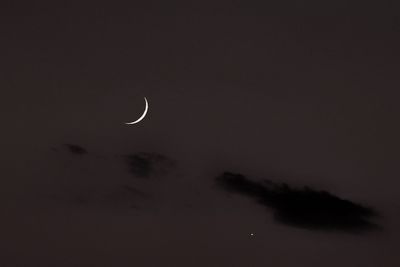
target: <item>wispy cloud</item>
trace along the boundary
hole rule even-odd
[[[170,170],[176,166],[176,162],[166,156],[156,153],[141,152],[134,154],[126,155],[125,157],[126,161],[129,166],[129,170],[134,176],[144,178],[148,178],[155,175],[161,175],[168,174]]]
[[[81,155],[86,154],[88,153],[86,149],[78,145],[70,144],[65,144],[65,147],[72,153],[77,155]]]

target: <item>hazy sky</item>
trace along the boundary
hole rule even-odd
[[[92,2],[31,1],[10,3],[0,7],[1,129],[2,166],[0,176],[2,223],[0,234],[0,265],[5,267],[90,266],[333,266],[394,267],[400,265],[398,250],[400,209],[398,156],[400,147],[399,107],[400,31],[399,4],[386,2],[344,1],[261,1],[127,1]],[[123,123],[137,119],[144,110],[144,96],[149,100],[149,113],[139,125],[127,126]],[[243,180],[227,179],[222,186],[215,180],[226,172],[243,175]],[[363,218],[363,208],[373,210],[376,216]],[[374,226],[367,230],[359,226],[365,219]],[[321,197],[318,190],[329,191],[329,197]],[[311,187],[311,192],[303,190],[303,186]]]

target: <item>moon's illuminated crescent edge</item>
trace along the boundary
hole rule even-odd
[[[145,109],[143,114],[136,120],[132,122],[124,123],[130,125],[135,124],[141,121],[142,120],[143,120],[147,113],[148,109],[148,102],[146,98],[147,97],[144,97],[145,103]]]

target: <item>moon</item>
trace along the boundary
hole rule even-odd
[[[145,109],[143,113],[137,120],[130,122],[125,123],[125,124],[130,125],[135,124],[141,121],[142,120],[143,120],[146,115],[148,111],[148,102],[146,98],[147,97],[144,97],[145,103]]]

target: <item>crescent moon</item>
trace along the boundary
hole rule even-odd
[[[136,120],[131,122],[125,123],[126,124],[130,125],[135,124],[139,122],[144,119],[144,118],[146,115],[148,111],[148,102],[146,98],[147,97],[144,97],[145,103],[145,109],[142,115]]]

